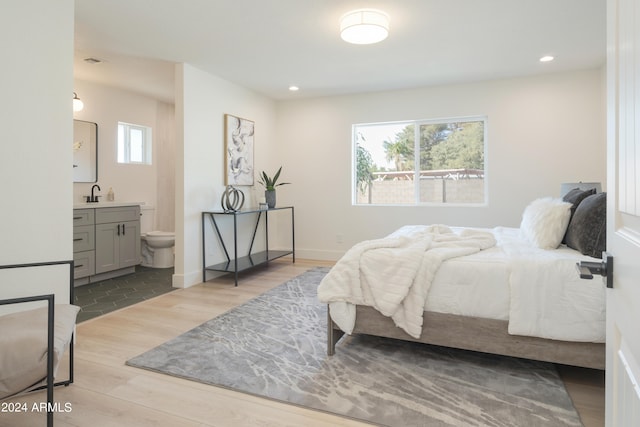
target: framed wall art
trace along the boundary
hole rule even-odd
[[[225,125],[225,185],[254,185],[254,122],[249,120],[237,117],[226,113],[224,117]]]

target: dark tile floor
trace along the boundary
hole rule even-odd
[[[151,298],[177,289],[172,287],[173,268],[159,269],[137,266],[135,273],[86,285],[75,287],[74,292],[75,304],[81,307],[77,320],[78,323],[107,313]]]

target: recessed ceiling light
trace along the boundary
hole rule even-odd
[[[379,42],[387,38],[389,29],[389,16],[385,13],[381,11],[373,9],[359,9],[347,13],[340,18],[340,26],[341,38],[349,43],[356,44],[371,44]]]
[[[549,62],[554,60],[554,57],[549,55],[541,57],[539,61],[542,62]]]
[[[299,90],[299,87],[294,85],[293,85],[289,87],[289,91],[290,91],[294,92]]]

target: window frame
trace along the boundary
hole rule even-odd
[[[118,164],[147,165],[152,165],[153,161],[152,154],[152,128],[148,126],[118,121],[117,129],[116,160]],[[132,151],[131,144],[131,131],[135,130],[142,132],[142,145],[141,149],[142,153],[142,161],[135,161],[131,160],[131,155]],[[123,135],[124,141],[122,141],[123,158],[121,162],[120,149],[121,149],[120,132],[121,127],[123,130]]]
[[[487,115],[474,115],[472,116],[465,116],[429,119],[407,120],[381,122],[359,123],[352,125],[352,159],[351,163],[352,185],[352,193],[351,202],[352,206],[373,206],[422,207],[426,206],[433,207],[484,207],[488,205],[489,196],[488,191],[488,143],[488,126],[489,120]],[[420,138],[421,126],[425,125],[457,123],[455,122],[483,122],[483,202],[448,202],[420,201],[420,184],[416,185],[420,180]],[[414,151],[413,190],[414,194],[412,203],[358,203],[358,186],[357,173],[358,127],[369,126],[398,125],[414,125]]]

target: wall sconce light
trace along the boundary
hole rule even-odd
[[[76,93],[74,91],[73,96],[73,111],[75,112],[80,111],[82,110],[84,106],[83,102],[79,99]]]
[[[349,43],[358,44],[371,44],[379,42],[387,38],[389,29],[389,16],[385,13],[381,11],[372,9],[360,9],[349,12],[342,16],[340,23],[341,38]]]

